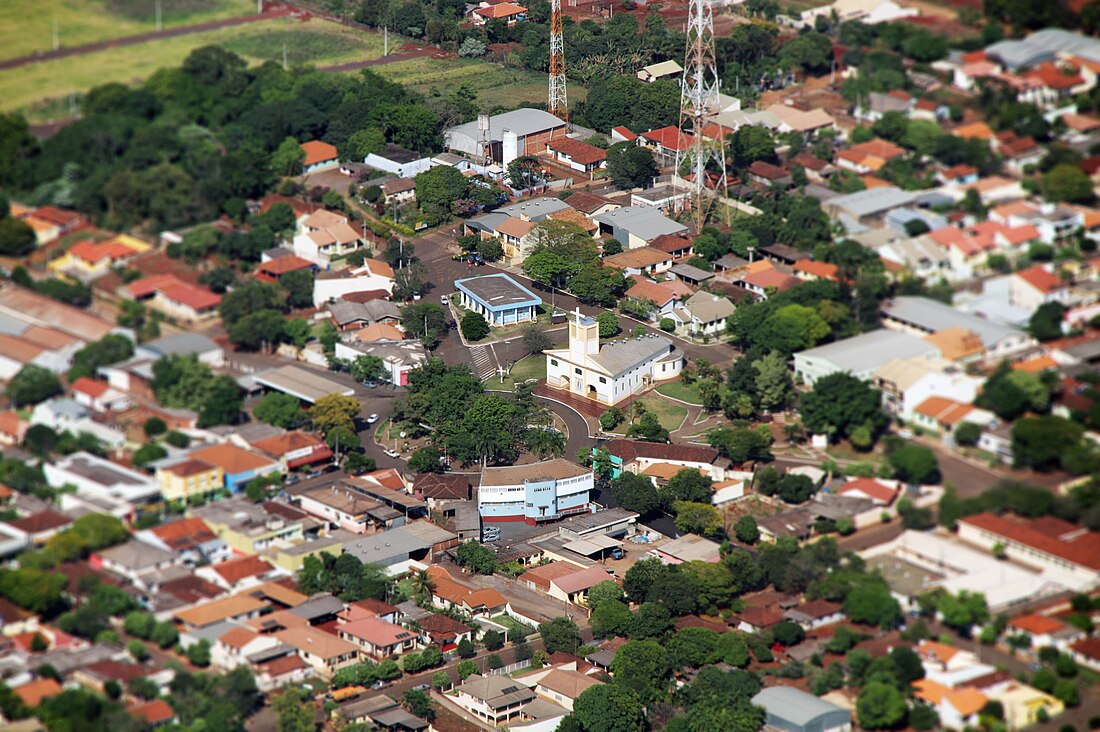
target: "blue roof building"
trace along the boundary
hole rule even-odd
[[[461,305],[467,309],[481,314],[491,326],[503,326],[526,322],[534,322],[537,317],[537,309],[542,303],[541,298],[505,274],[494,274],[458,280],[454,283],[461,297]]]

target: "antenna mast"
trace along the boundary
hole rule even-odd
[[[564,121],[568,121],[567,95],[566,86],[561,0],[551,0],[551,17],[549,78],[548,99],[548,111]]]
[[[677,152],[676,161],[677,175],[687,162],[692,191],[692,217],[698,234],[705,222],[713,195],[726,190],[725,156],[723,135],[720,126],[715,133],[716,140],[707,139],[702,133],[708,124],[713,124],[719,111],[719,82],[716,70],[715,50],[713,30],[713,0],[690,0],[686,32],[686,44],[684,70],[681,85],[680,129],[685,132],[690,129],[692,140],[690,146]],[[714,191],[708,190],[706,165],[713,160],[719,162],[720,176]]]

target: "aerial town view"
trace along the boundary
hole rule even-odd
[[[0,732],[1086,732],[1100,729],[1100,0],[0,0]]]

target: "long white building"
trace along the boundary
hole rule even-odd
[[[558,519],[571,515],[593,511],[588,498],[594,487],[594,473],[590,470],[565,459],[557,458],[538,463],[485,469],[482,474],[478,495],[478,508],[483,521],[490,522],[524,521],[531,524]]]

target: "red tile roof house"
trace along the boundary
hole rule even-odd
[[[176,714],[170,705],[162,699],[156,699],[149,702],[132,707],[128,711],[131,716],[143,721],[150,728],[155,728],[176,722]]]
[[[442,614],[432,614],[417,622],[421,635],[421,643],[425,645],[430,644],[438,645],[445,652],[454,649],[460,641],[464,639],[472,641],[473,628],[467,625]]]
[[[682,306],[682,297],[665,283],[657,283],[644,279],[642,279],[625,292],[626,297],[636,300],[651,303],[655,308],[650,314],[651,319],[657,320],[670,314],[676,309]]]
[[[305,156],[303,162],[303,172],[310,173],[334,168],[339,165],[339,157],[337,147],[321,141],[310,141],[300,145]]]
[[[785,187],[792,184],[791,174],[782,167],[758,160],[753,162],[746,171],[747,178],[751,181],[767,186],[776,185]]]
[[[71,384],[70,389],[73,400],[95,412],[102,414],[128,410],[132,404],[128,395],[110,387],[107,382],[82,376]]]
[[[639,138],[642,144],[655,150],[659,165],[669,165],[675,163],[677,152],[689,149],[693,143],[693,136],[684,132],[672,125],[645,132]]]
[[[693,256],[693,241],[684,237],[672,234],[662,234],[648,244],[650,246],[672,255],[674,260],[687,258]]]
[[[217,317],[217,309],[222,297],[205,288],[189,284],[171,274],[147,277],[133,282],[121,289],[133,299],[146,302],[148,306],[170,317],[193,324],[210,321]]]
[[[569,138],[561,138],[546,143],[546,149],[556,160],[565,164],[574,170],[591,175],[597,170],[604,168],[606,164],[606,153],[603,149],[582,141]]]
[[[1086,636],[1085,632],[1057,618],[1034,614],[1024,614],[1011,619],[1007,623],[1005,632],[1009,635],[1027,635],[1032,649],[1037,649],[1049,646],[1054,646],[1065,652],[1071,644]]]
[[[364,617],[356,621],[337,625],[336,629],[340,638],[357,646],[361,653],[375,659],[381,659],[410,651],[415,647],[419,637],[417,633],[395,624],[373,617]]]
[[[1071,296],[1071,289],[1069,283],[1062,280],[1059,276],[1044,265],[1038,264],[1013,273],[1009,283],[1009,302],[1026,310],[1033,311],[1044,304],[1057,302],[1067,306]]]
[[[16,412],[12,411],[0,412],[0,445],[8,446],[13,445],[22,444],[26,432],[30,427],[30,423],[20,418]]]
[[[286,572],[273,566],[263,558],[253,555],[245,555],[214,564],[204,566],[197,569],[195,574],[229,591],[234,591],[248,587],[257,585],[279,576],[285,576]]]
[[[848,481],[835,490],[838,495],[848,495],[872,500],[877,506],[891,506],[900,494],[902,490],[900,483],[894,480],[882,480],[867,478],[857,478]]]
[[[981,513],[961,519],[958,523],[958,537],[964,541],[989,549],[998,543],[1003,546],[1007,557],[1024,565],[1053,571],[1067,578],[1065,584],[1078,584],[1083,587],[1094,585],[1100,572],[1100,532],[1090,531],[1070,522],[1048,516],[1035,519],[1029,519],[1010,514]]]
[[[283,468],[291,470],[331,460],[334,453],[320,439],[313,435],[299,430],[289,432],[252,443],[254,447],[278,461]]]
[[[475,26],[485,25],[489,20],[498,19],[505,20],[509,26],[526,19],[527,8],[512,3],[502,2],[495,5],[488,5],[484,3],[473,11],[471,18]]]
[[[18,536],[33,544],[43,544],[73,523],[73,519],[66,515],[51,509],[48,509],[6,522],[10,533]]]
[[[290,272],[306,269],[316,270],[317,266],[310,261],[292,254],[288,254],[260,263],[256,268],[256,278],[268,282],[277,283],[281,276]]]
[[[181,519],[140,531],[136,535],[137,539],[158,548],[177,553],[183,561],[192,564],[219,562],[228,559],[230,551],[226,542],[215,534],[201,519],[192,517]]]

